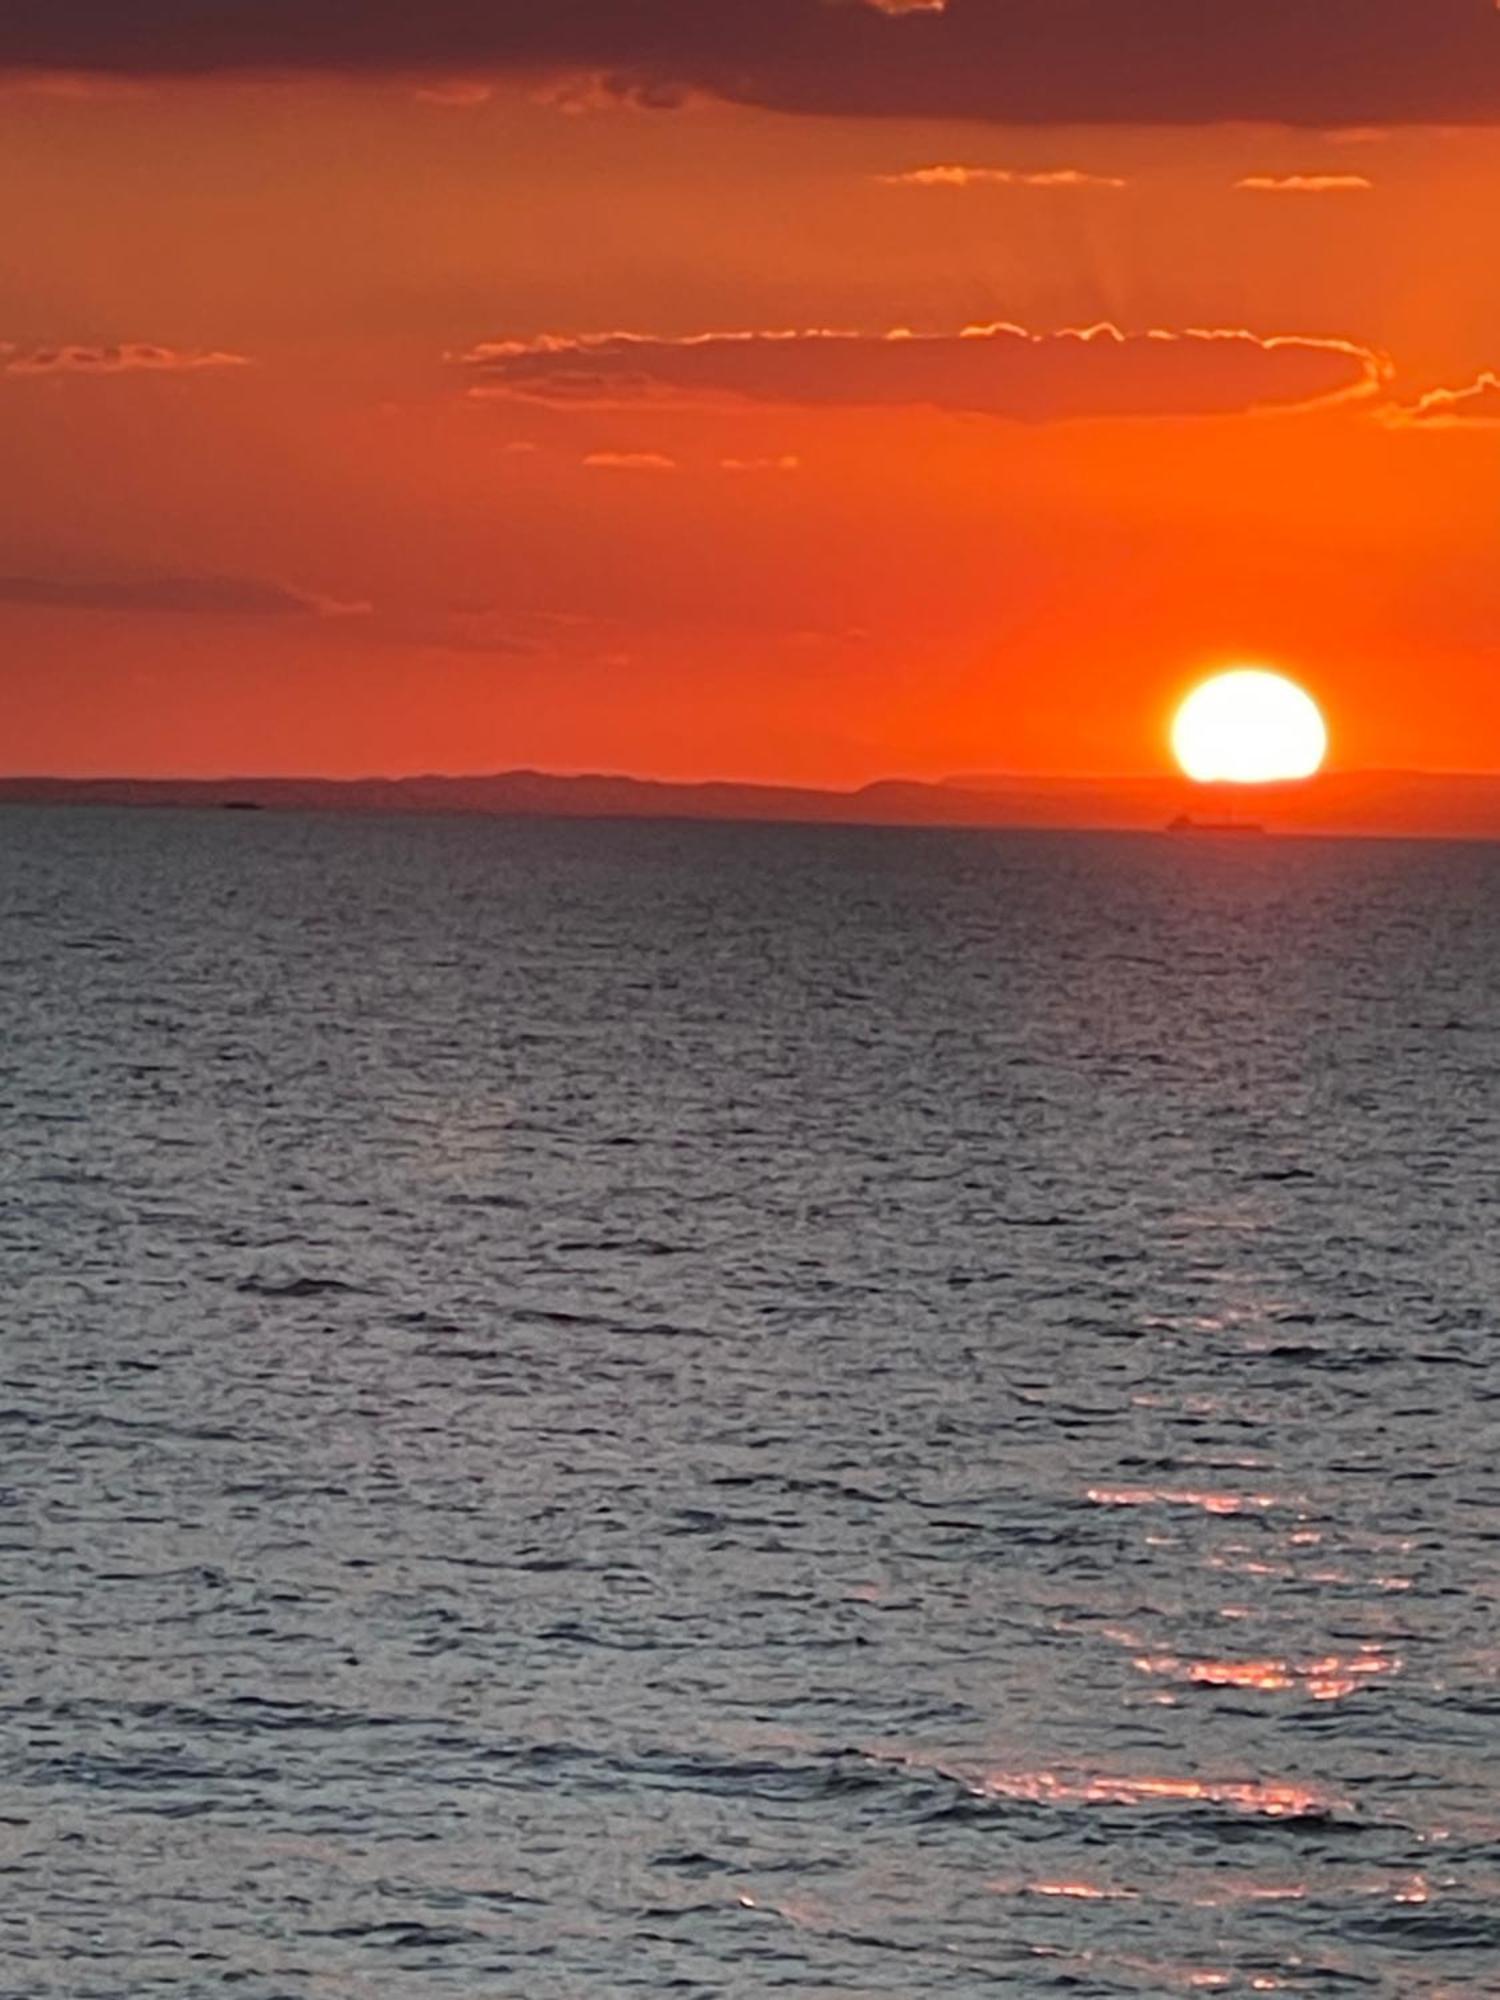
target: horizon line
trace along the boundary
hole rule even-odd
[[[1312,792],[1329,781],[1362,779],[1500,782],[1500,769],[1390,765],[1355,765],[1326,768],[1307,778],[1256,781],[1196,780],[1177,769],[1126,772],[982,770],[922,776],[891,772],[850,784],[787,778],[709,776],[668,776],[595,766],[556,767],[522,764],[467,770],[422,769],[403,772],[376,770],[337,774],[321,770],[267,772],[233,768],[210,772],[112,770],[99,772],[24,770],[0,773],[0,787],[35,785],[405,785],[421,783],[479,783],[525,778],[562,782],[608,782],[689,789],[729,787],[745,790],[802,792],[826,797],[855,798],[882,787],[905,786],[942,790],[1004,784],[1036,787],[1074,785],[1123,786],[1174,784],[1202,793]]]

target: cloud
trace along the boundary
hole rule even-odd
[[[1312,195],[1372,191],[1374,183],[1365,176],[1353,174],[1293,174],[1284,176],[1260,175],[1247,176],[1234,183],[1235,191],[1276,194]]]
[[[484,343],[461,360],[476,381],[470,392],[578,407],[628,407],[664,400],[721,403],[726,400],[827,407],[923,407],[1025,421],[1157,416],[1208,416],[1336,402],[1372,395],[1390,376],[1385,358],[1349,341],[1212,329],[1126,333],[1107,325],[1042,334],[1002,323],[949,335],[869,334],[825,330],[710,333],[674,339],[625,334]]]
[[[418,646],[444,652],[522,658],[539,656],[545,649],[537,636],[519,631],[500,612],[487,610],[475,611],[455,610],[443,619],[400,617],[385,622],[379,635],[389,643]]]
[[[956,164],[931,166],[875,177],[886,185],[958,189],[979,185],[1045,190],[1123,189],[1129,184],[1125,179],[1072,169],[1033,171]]]
[[[30,97],[74,104],[109,102],[142,95],[140,87],[129,78],[85,73],[57,72],[41,69],[0,78],[0,96],[18,94]]]
[[[198,0],[8,0],[0,15],[0,70],[140,76],[324,71],[437,78],[511,76],[535,84],[595,76],[617,97],[668,105],[700,92],[789,112],[970,119],[1012,124],[1275,122],[1312,127],[1500,122],[1500,11],[1488,0],[1147,0],[761,0],[752,6],[717,0],[509,0],[261,0],[233,6]]]
[[[156,614],[213,614],[229,616],[351,616],[369,613],[370,605],[326,598],[271,581],[247,577],[216,575],[180,575],[96,578],[43,575],[0,575],[0,604],[49,609]]]
[[[584,467],[592,469],[656,472],[672,472],[678,469],[676,461],[668,456],[652,451],[619,452],[603,450],[589,453],[580,461]]]
[[[726,457],[720,460],[720,469],[733,473],[753,473],[762,472],[791,473],[800,469],[801,461],[797,455],[783,454],[778,456],[749,458]]]
[[[228,351],[175,349],[137,342],[114,345],[70,345],[21,347],[11,343],[0,343],[0,374],[37,377],[72,374],[106,376],[146,373],[191,373],[251,366],[250,357]]]
[[[1438,388],[1423,395],[1414,405],[1394,407],[1384,413],[1386,422],[1397,428],[1421,427],[1431,429],[1486,428],[1500,426],[1500,375],[1486,371],[1467,387],[1456,390]]]
[[[416,88],[413,94],[418,101],[445,108],[474,108],[489,102],[494,94],[492,85],[474,80],[454,79],[442,82],[433,82]]]

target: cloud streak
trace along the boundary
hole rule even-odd
[[[368,613],[370,605],[330,599],[267,580],[226,575],[106,577],[0,574],[0,604],[30,608],[113,613],[213,615],[242,617],[347,616]]]
[[[754,7],[710,0],[430,0],[418,8],[400,0],[263,0],[232,6],[185,0],[10,0],[0,15],[0,71],[138,76],[326,71],[434,78],[512,76],[531,83],[592,79],[609,94],[647,104],[670,104],[700,93],[796,113],[957,118],[1006,123],[1204,123],[1245,119],[1306,126],[1500,122],[1500,16],[1491,0],[1319,0],[1305,7],[1260,0],[819,0],[760,0]]]
[[[667,455],[652,451],[634,451],[626,452],[599,450],[585,455],[581,462],[585,468],[598,470],[655,473],[677,471],[677,462]]]
[[[1393,407],[1385,413],[1387,422],[1397,428],[1454,429],[1500,428],[1500,375],[1486,370],[1472,384],[1460,389],[1437,388],[1424,395],[1413,405]]]
[[[1374,183],[1365,176],[1353,174],[1293,174],[1284,176],[1262,175],[1247,176],[1234,183],[1235,191],[1270,194],[1303,195],[1318,195],[1373,191]]]
[[[0,342],[0,373],[13,377],[98,376],[191,373],[241,368],[252,365],[250,357],[229,351],[177,349],[141,342],[107,345],[22,346]]]
[[[1374,351],[1348,341],[1212,328],[1128,333],[1109,325],[1039,334],[1004,322],[947,335],[871,334],[827,330],[708,333],[673,340],[620,332],[585,337],[485,343],[461,359],[477,393],[575,407],[636,407],[657,401],[750,402],[837,408],[928,408],[1028,422],[1141,417],[1201,417],[1325,405],[1372,396],[1389,379],[1389,364]]]
[[[994,186],[1048,191],[1117,190],[1125,188],[1129,183],[1122,178],[1069,169],[1033,171],[953,164],[931,166],[876,176],[884,185],[926,188],[963,189],[975,186]]]

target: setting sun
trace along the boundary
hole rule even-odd
[[[1311,695],[1285,676],[1256,667],[1223,672],[1199,685],[1179,706],[1172,727],[1172,747],[1183,772],[1196,782],[1253,784],[1293,781],[1312,777],[1321,767],[1328,751],[1328,731],[1322,714]]]

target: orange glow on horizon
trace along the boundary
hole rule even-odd
[[[1500,787],[1361,790],[1368,775],[1500,769],[1499,580],[1491,552],[1500,420],[1493,257],[1469,220],[1500,196],[1500,129],[1383,128],[1378,150],[1206,121],[981,131],[940,117],[919,126],[709,103],[647,119],[537,92],[529,79],[436,72],[412,78],[193,74],[44,90],[1,81],[11,291],[0,285],[0,649],[8,662],[0,766],[9,777],[401,776],[531,769],[854,789],[882,779],[1064,778],[1100,787],[1083,805],[1013,802],[1002,821],[1161,827],[1183,806],[1166,721],[1193,665],[1306,661],[1336,734],[1337,774],[1273,806],[1274,830],[1500,831]],[[1337,181],[1357,166],[1374,190],[1244,194],[1240,182]]]

